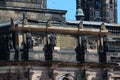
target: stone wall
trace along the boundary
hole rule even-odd
[[[53,80],[60,80],[64,78],[66,74],[69,74],[69,78],[71,78],[73,80],[79,80],[80,78],[80,69],[76,67],[61,67],[57,68],[53,67],[41,66],[37,67],[39,66],[34,66],[30,65],[32,66],[8,66],[0,67],[0,80],[9,80],[7,79],[14,80],[18,80],[16,79],[23,80],[29,80],[27,79],[32,80],[48,80],[52,79]]]
[[[0,6],[4,6],[13,7],[18,7],[31,8],[47,8],[47,5],[46,0],[33,0],[35,1],[29,0],[18,0],[20,1],[14,0],[7,0],[3,1],[0,1]]]
[[[12,66],[12,65],[0,67],[0,80],[19,80],[17,79],[22,80],[62,80],[67,74],[67,78],[69,78],[71,80],[111,80],[116,79],[114,80],[120,79],[119,74],[120,76],[120,72],[118,71],[112,71],[108,70],[104,72],[104,68],[90,68],[83,66],[84,67],[78,66],[80,67],[76,66],[69,66],[71,65],[68,63],[66,63],[66,66],[62,65],[58,65],[60,64],[59,62],[56,64],[52,64],[47,66],[47,65],[45,66],[44,64],[44,66],[40,64],[40,65],[37,66],[33,65],[37,63],[32,63],[28,65],[30,66],[23,65],[25,66]],[[82,69],[85,68],[85,70]],[[14,64],[13,62],[12,64]],[[74,65],[74,63],[72,64]],[[106,77],[103,77],[104,76]]]
[[[23,13],[25,13],[27,18],[30,19],[37,20],[41,20],[46,21],[50,19],[53,20],[57,20],[63,22],[65,21],[65,17],[63,16],[66,14],[60,13],[51,13],[51,11],[47,10],[49,11],[45,10],[47,11],[43,10],[45,11],[39,10],[41,11],[37,10],[39,11],[30,10],[18,9],[11,9],[13,10],[9,9],[5,9],[7,8],[3,9],[1,7],[0,11],[1,15],[0,13],[0,22],[10,21],[11,18],[16,19],[22,19],[23,17]]]
[[[72,35],[56,34],[56,41],[57,43],[54,49],[54,51],[52,55],[53,57],[53,61],[57,61],[72,62],[77,62],[76,58],[77,56],[75,50],[75,49],[77,45],[77,41],[76,37]],[[32,45],[34,46],[33,47],[29,52],[29,60],[34,60],[45,61],[45,55],[43,49],[44,46],[46,42],[46,38],[44,35],[43,38],[40,37],[40,33],[38,36],[36,33],[37,37],[38,38],[43,40],[41,40],[41,42],[37,42],[37,43],[39,43],[36,47],[36,45]],[[98,53],[96,51],[92,50],[92,51],[87,53],[86,55],[85,53],[85,62],[94,62],[98,63],[99,61]],[[10,60],[14,60],[14,52],[12,52],[10,59]],[[36,44],[36,42],[36,41],[39,41],[40,40],[37,40],[36,39],[35,37],[35,41],[33,39],[33,44],[34,44],[34,41],[35,43]]]
[[[61,50],[74,50],[77,45],[77,40],[75,36],[70,35],[66,35],[58,34],[57,36],[57,40],[56,43],[57,41],[56,47],[60,47]]]

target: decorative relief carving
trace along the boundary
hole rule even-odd
[[[54,73],[54,77],[55,79],[53,80],[75,80],[74,77],[74,72],[63,71],[59,71],[55,70]]]
[[[98,41],[97,37],[94,37],[90,36],[89,38],[88,36],[87,45],[87,51],[90,53],[97,54],[98,48]]]
[[[30,70],[31,76],[31,80],[40,80],[41,78],[42,71],[40,70]]]
[[[94,40],[90,39],[92,40],[88,39],[88,46],[87,44],[88,48],[89,49],[93,50],[97,49],[97,44],[96,40]]]

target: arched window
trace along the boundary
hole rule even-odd
[[[65,74],[61,76],[57,79],[55,80],[75,80],[73,76],[70,74]]]

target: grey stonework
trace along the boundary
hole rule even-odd
[[[19,53],[20,55],[18,56],[20,59],[19,61],[15,60],[14,59],[14,54],[15,54],[14,50],[10,52],[10,57],[9,61],[2,61],[1,59],[0,66],[0,80],[62,80],[65,75],[70,75],[68,76],[74,80],[111,80],[115,76],[119,77],[120,74],[118,69],[115,72],[114,67],[119,67],[115,64],[110,63],[112,58],[114,59],[118,59],[120,58],[116,58],[120,55],[115,55],[111,58],[112,57],[108,55],[109,53],[106,54],[107,59],[106,63],[99,63],[99,57],[97,49],[98,49],[99,40],[95,36],[95,40],[92,35],[92,39],[88,41],[87,42],[87,47],[88,51],[85,55],[85,63],[78,62],[76,59],[76,54],[74,50],[77,44],[76,35],[73,36],[72,34],[66,35],[62,34],[58,34],[56,35],[57,39],[57,43],[53,53],[53,58],[51,61],[47,60],[45,60],[45,56],[43,51],[43,47],[45,42],[45,37],[42,38],[43,43],[41,42],[43,44],[40,44],[40,48],[35,51],[34,48],[29,50],[29,59],[27,60],[21,59],[21,50]],[[58,21],[61,22],[65,22],[65,17],[66,11],[62,10],[43,9],[39,8],[41,4],[40,2],[40,5],[32,3],[24,2],[17,2],[14,0],[9,0],[10,1],[12,2],[8,3],[8,0],[6,0],[2,1],[0,1],[0,6],[1,4],[0,11],[0,22],[9,21],[10,21],[10,18],[17,19],[23,19],[23,13],[25,13],[29,23],[30,23],[30,19],[32,23],[25,27],[29,27],[32,26],[33,28],[37,26],[42,27],[44,23],[44,28],[46,28],[45,21],[49,20],[53,20],[55,24],[51,24],[50,28],[57,26],[58,28],[62,27],[63,29],[67,27],[69,29],[70,25],[71,27],[75,27],[77,32],[77,25],[81,22],[74,21],[64,24],[58,23]],[[84,5],[86,12],[85,17],[89,20],[95,21],[93,20],[95,20],[94,16],[96,15],[93,14],[95,10],[93,4],[95,0],[83,0],[88,3]],[[100,23],[96,22],[84,22],[84,28],[80,30],[86,30],[84,31],[90,30],[91,32],[94,31],[98,31],[100,30],[95,28],[100,28],[101,22]],[[118,26],[120,25],[116,25],[114,28],[115,25],[105,23],[107,27],[110,31],[112,33],[118,34],[120,33],[116,30],[120,30]],[[110,20],[108,15],[107,19],[106,16],[109,12],[109,9],[107,13],[106,14],[106,8],[102,9],[104,7],[100,8],[105,12],[101,13],[102,19],[102,21]],[[112,41],[113,49],[114,49],[116,44],[114,45]],[[105,3],[108,1],[110,0],[106,0],[101,3]],[[86,6],[91,9],[93,10],[90,10],[86,9]],[[36,44],[37,43],[35,46],[36,49],[36,45],[39,45],[39,41],[38,44],[35,40]],[[37,35],[38,40],[41,38]],[[111,39],[116,42],[118,40]],[[39,22],[41,19],[42,23]],[[34,32],[37,33],[37,30]],[[44,1],[46,0],[42,0],[40,1]],[[91,4],[88,6],[87,4]],[[19,43],[22,43],[19,41],[18,39]],[[110,7],[110,5],[107,6]],[[39,25],[39,24],[43,24],[41,25]],[[19,37],[22,35],[18,34],[20,35]],[[24,1],[26,0],[21,0]],[[33,24],[34,21],[34,26]],[[22,26],[17,26],[20,27]],[[119,51],[119,46],[118,49]],[[114,52],[116,51],[115,49]],[[72,29],[73,30],[74,32],[73,28]]]
[[[0,22],[2,22],[9,21],[11,18],[16,19],[22,19],[23,17],[23,13],[25,13],[27,18],[27,19],[36,20],[40,20],[44,21],[51,20],[63,22],[65,22],[65,15],[67,11],[63,10],[59,10],[47,9],[47,0],[4,0],[0,1],[0,14],[1,12],[0,17]]]
[[[46,65],[41,62],[39,64],[38,62],[34,63],[36,61],[32,61],[34,62],[28,65],[29,62],[24,63],[24,61],[22,65],[24,66],[17,66],[20,64],[16,65],[12,66],[12,65],[0,67],[0,80],[19,80],[17,79],[22,80],[62,80],[65,76],[67,73],[69,76],[70,80],[92,80],[94,77],[94,80],[103,80],[102,75],[102,69],[98,68],[89,68],[86,64],[86,69],[84,66],[76,64],[77,63],[66,63],[58,62],[54,64],[49,65],[47,61],[46,64]],[[110,71],[111,70],[107,71],[107,75]],[[107,76],[109,77],[112,77],[112,75]],[[106,80],[111,80],[109,79],[103,79]],[[21,65],[21,62],[20,63]],[[47,66],[48,65],[50,66]],[[86,78],[83,78],[84,77]]]
[[[15,19],[14,20],[18,19],[22,19],[23,17],[23,13],[27,14],[26,15],[27,20],[28,19],[35,20],[42,20],[43,21],[52,20],[56,21],[56,20],[61,22],[65,22],[65,17],[64,17],[66,13],[66,11],[57,10],[53,10],[45,9],[44,10],[38,9],[39,10],[35,9],[31,9],[17,8],[2,7],[0,7],[0,14],[1,12],[0,17],[0,22],[10,21],[11,18]]]
[[[1,0],[0,2],[0,6],[13,7],[18,7],[31,8],[38,8],[41,9],[39,8],[46,9],[47,7],[46,3],[47,4],[46,0]]]

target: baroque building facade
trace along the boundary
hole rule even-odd
[[[120,37],[119,38],[120,32],[120,24],[106,23],[110,21],[101,19],[102,22],[96,20],[90,19],[85,16],[92,17],[85,14],[87,14],[85,11],[86,7],[84,7],[88,2],[93,0],[80,2],[76,1],[78,3],[76,7],[78,11],[76,15],[76,21],[66,21],[65,18],[66,10],[61,10],[47,9],[46,7],[46,0],[34,0],[36,2],[32,2],[32,0],[7,0],[0,3],[5,4],[0,6],[0,11],[6,15],[0,14],[1,19],[0,20],[0,47],[0,80],[119,80],[120,72],[119,61],[120,45],[119,41]],[[34,4],[39,5],[39,7],[29,7],[29,6]],[[42,3],[36,3],[38,1],[45,1]],[[44,4],[44,9],[40,7],[42,4],[43,6]],[[83,2],[87,2],[83,5]],[[94,2],[98,0],[92,1]],[[114,2],[113,0],[110,1]]]

